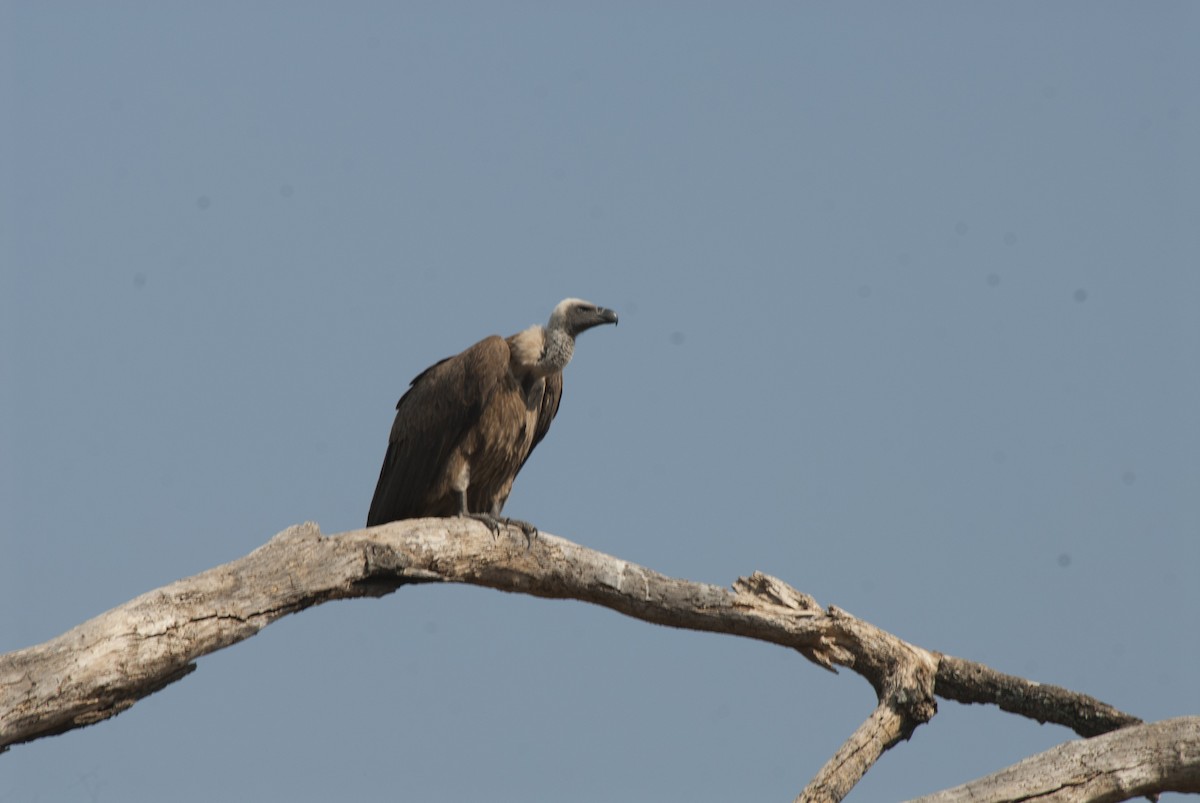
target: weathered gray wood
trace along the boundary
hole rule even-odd
[[[1200,717],[1186,717],[1129,727],[1097,737],[1065,743],[1026,759],[998,772],[957,787],[917,799],[911,803],[1002,803],[1008,801],[1037,801],[1041,803],[1112,803],[1164,792],[1200,792]]]
[[[835,607],[831,607],[828,614],[841,630],[855,634],[851,651],[857,662],[860,656],[877,664],[867,676],[874,686],[880,703],[871,715],[823,766],[796,799],[796,803],[836,803],[844,798],[885,751],[903,739],[907,739],[917,727],[929,721],[936,714],[935,679],[937,668],[936,654],[911,645]],[[854,667],[862,671],[861,662]]]
[[[314,524],[291,528],[245,557],[147,593],[94,618],[45,643],[0,656],[0,748],[100,721],[123,711],[137,701],[193,671],[195,659],[249,637],[279,617],[329,599],[365,595],[375,591],[363,569],[371,551],[361,544],[322,537]]]
[[[907,719],[897,708],[888,703],[880,703],[873,712],[826,763],[796,799],[796,803],[835,803],[843,799],[886,750],[896,743],[909,728]]]
[[[753,638],[791,647],[825,668],[849,667],[867,679],[876,691],[880,707],[818,774],[801,799],[839,800],[883,752],[936,713],[935,694],[976,702],[992,702],[1042,721],[1056,722],[1090,735],[1139,721],[1087,696],[1005,675],[984,666],[921,649],[835,607],[823,610],[815,600],[777,579],[757,572],[727,588],[672,578],[546,533],[529,542],[516,527],[495,536],[479,521],[452,518],[411,520],[325,537],[313,523],[290,528],[245,557],[140,596],[45,643],[0,656],[0,749],[103,720],[191,672],[197,658],[250,637],[279,617],[333,599],[384,595],[408,583],[463,582],[511,592],[591,602],[652,623]]]
[[[331,599],[380,595],[412,582],[455,581],[548,597],[562,597],[594,602],[651,622],[760,638],[800,649],[826,666],[847,660],[847,653],[811,623],[826,618],[814,602],[793,591],[788,599],[761,599],[749,590],[734,593],[716,586],[677,580],[544,533],[529,544],[518,529],[495,538],[485,525],[466,519],[421,519],[326,537],[312,523],[290,528],[245,557],[143,595],[42,644],[0,656],[0,748],[104,720],[190,672],[196,658],[248,638],[279,617]]]
[[[1130,716],[1090,696],[1049,684],[1042,684],[1000,672],[984,665],[947,655],[940,655],[935,686],[939,697],[967,704],[994,704],[1004,710],[1043,722],[1051,722],[1069,727],[1081,736],[1094,736],[1142,722],[1138,718]]]

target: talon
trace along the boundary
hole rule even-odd
[[[519,528],[526,537],[527,545],[527,549],[531,548],[533,539],[536,538],[539,532],[537,527],[528,522],[519,519],[505,518],[501,519],[505,524]]]
[[[500,530],[501,521],[489,514],[483,513],[466,513],[466,517],[479,521],[487,526],[491,533],[494,540],[498,538]]]
[[[496,540],[499,536],[501,527],[514,527],[520,529],[527,539],[527,549],[531,548],[533,539],[537,537],[539,531],[536,526],[523,520],[483,513],[463,513],[462,516],[479,521],[487,526]]]

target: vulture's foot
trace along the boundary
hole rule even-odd
[[[492,533],[493,538],[498,538],[502,526],[509,526],[519,528],[526,537],[527,548],[531,547],[532,541],[538,534],[538,529],[530,523],[522,520],[499,516],[495,516],[487,513],[465,513],[464,516],[484,523]]]
[[[538,531],[537,527],[523,520],[504,517],[498,517],[498,521],[509,526],[514,526],[521,529],[527,540],[527,548],[531,547],[533,539],[538,536]]]
[[[486,525],[491,532],[494,539],[498,537],[501,525],[507,522],[489,514],[485,513],[465,513],[461,516],[476,520]]]

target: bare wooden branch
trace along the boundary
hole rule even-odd
[[[1102,732],[1137,720],[1087,696],[1006,676],[982,666],[918,648],[835,607],[823,610],[815,600],[777,579],[757,572],[736,582],[731,589],[673,578],[545,533],[529,543],[516,528],[497,537],[472,519],[409,520],[326,538],[313,523],[290,528],[245,557],[143,595],[42,644],[0,656],[0,749],[109,718],[195,669],[195,659],[249,637],[282,616],[333,599],[384,595],[406,584],[447,581],[474,584],[511,592],[591,602],[651,623],[749,637],[794,648],[827,670],[844,665],[865,677],[876,691],[880,707],[814,779],[801,800],[839,800],[886,749],[909,735],[936,712],[935,694],[961,700],[993,702],[1015,712],[1089,732]]]
[[[1140,719],[1120,711],[1089,696],[1048,684],[1042,684],[999,672],[982,664],[942,654],[938,666],[936,682],[937,694],[943,698],[969,704],[985,703],[997,705],[1001,709],[1043,722],[1051,722],[1069,727],[1081,736],[1090,737],[1141,723]]]
[[[1186,717],[1130,727],[1089,739],[1068,742],[1026,759],[996,773],[960,786],[918,799],[911,803],[1001,803],[1005,801],[1036,801],[1040,803],[1114,803],[1164,792],[1200,792],[1200,717]]]
[[[828,619],[813,601],[778,581],[757,580],[734,593],[720,587],[674,579],[545,533],[528,545],[523,534],[494,537],[486,527],[470,519],[410,520],[325,538],[312,523],[290,528],[248,556],[142,595],[47,642],[0,656],[0,748],[104,720],[191,671],[196,658],[250,637],[279,617],[331,599],[382,595],[410,582],[455,581],[547,597],[572,598],[604,605],[637,618],[665,625],[748,636],[798,648],[826,667],[853,659],[826,629],[812,623]]]
[[[905,716],[888,703],[880,703],[872,714],[837,751],[796,799],[796,803],[835,803],[842,800],[884,752],[901,739],[908,728]]]

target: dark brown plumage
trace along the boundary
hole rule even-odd
[[[562,370],[572,357],[575,336],[589,328],[618,321],[615,312],[578,299],[566,299],[556,306],[546,326],[534,326],[507,338],[489,336],[457,355],[438,362],[417,376],[400,401],[366,525],[370,526],[412,517],[470,516],[484,521],[494,529],[502,522],[520,525],[527,535],[535,530],[526,523],[499,517],[516,476],[535,447],[544,438],[559,407],[562,391]]]

